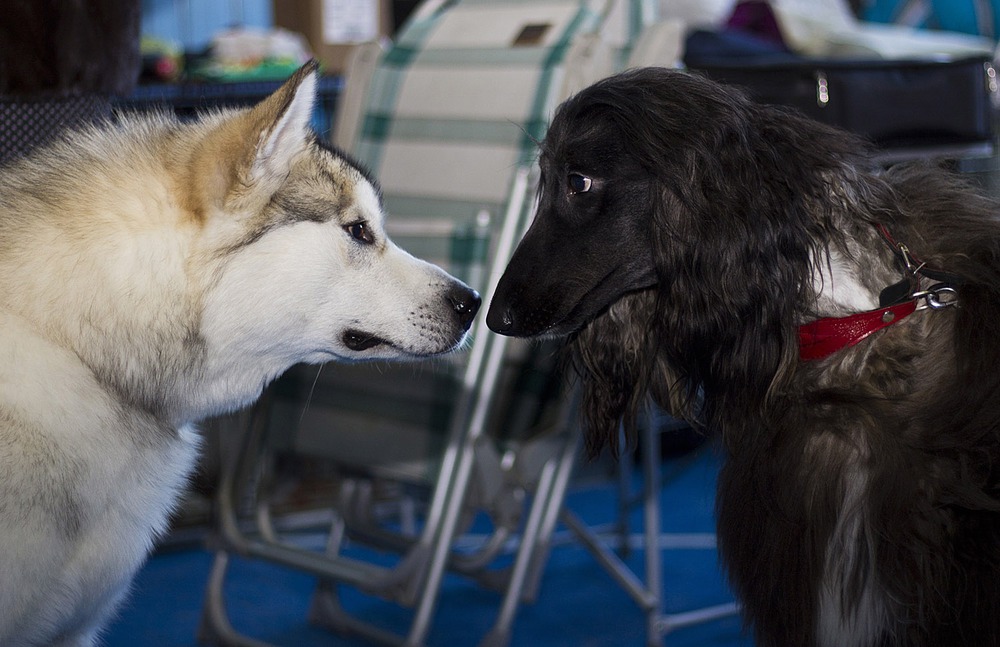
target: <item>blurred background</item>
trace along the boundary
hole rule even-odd
[[[556,341],[525,342],[496,337],[479,321],[465,353],[421,365],[295,367],[273,385],[253,409],[203,423],[204,456],[188,496],[105,637],[106,646],[174,647],[202,644],[500,646],[626,647],[644,645],[727,647],[751,645],[716,555],[713,502],[716,474],[725,457],[711,436],[652,407],[623,455],[582,456],[574,379]],[[188,120],[206,111],[246,107],[264,98],[308,58],[323,64],[314,124],[316,132],[371,168],[382,184],[393,240],[464,279],[486,296],[531,217],[536,147],[557,104],[571,93],[608,74],[635,65],[678,67],[742,86],[761,101],[781,103],[872,139],[885,165],[922,158],[950,166],[995,193],[996,42],[998,7],[984,1],[828,0],[424,0],[9,0],[0,21],[0,159],[14,159],[79,125],[137,111],[167,111]]]

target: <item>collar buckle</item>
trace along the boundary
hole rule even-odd
[[[927,309],[940,310],[945,308],[958,306],[959,302],[957,289],[945,284],[939,283],[926,290],[914,292],[912,298],[918,301],[923,301],[917,306],[917,310]]]

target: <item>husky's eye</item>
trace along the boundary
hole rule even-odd
[[[370,244],[374,243],[374,238],[367,224],[361,220],[344,226],[344,230],[355,240],[364,244]]]
[[[577,173],[570,173],[568,176],[568,185],[570,190],[570,194],[573,195],[590,191],[592,184],[591,178],[585,176]]]

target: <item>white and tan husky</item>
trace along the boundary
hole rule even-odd
[[[0,171],[0,646],[92,645],[159,535],[195,461],[198,442],[192,422],[251,403],[266,384],[296,362],[428,357],[460,346],[480,303],[476,293],[438,268],[409,256],[386,239],[379,189],[359,166],[317,141],[309,127],[315,92],[315,64],[307,64],[271,97],[252,109],[219,113],[187,125],[165,116],[127,119],[116,125],[80,133]]]

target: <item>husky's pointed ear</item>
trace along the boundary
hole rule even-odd
[[[274,93],[251,110],[250,121],[257,133],[256,145],[249,168],[245,169],[244,182],[255,185],[270,178],[286,176],[294,156],[306,146],[315,99],[318,62],[311,60],[300,68]]]
[[[289,174],[294,158],[310,144],[310,125],[316,89],[318,63],[311,61],[304,65],[274,93],[249,110],[230,113],[214,124],[196,151],[189,174],[194,187],[191,211],[195,213],[215,209],[253,210],[269,199]]]

